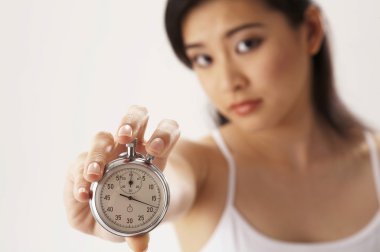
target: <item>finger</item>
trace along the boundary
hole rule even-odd
[[[129,237],[125,238],[127,242],[129,247],[135,252],[143,252],[147,251],[148,248],[149,238],[150,240],[148,232],[147,234],[137,236],[133,237]]]
[[[83,171],[83,178],[89,182],[99,181],[102,176],[104,171],[104,168],[108,161],[113,158],[112,154],[113,150],[115,144],[114,139],[111,133],[102,131],[96,134],[93,140],[92,146],[86,158]]]
[[[117,133],[117,139],[118,143],[124,145],[127,143],[131,142],[134,138],[138,138],[138,142],[144,142],[144,135],[146,128],[149,116],[148,111],[145,107],[137,105],[133,105],[128,108],[128,112],[123,118],[120,126]]]
[[[89,199],[89,195],[90,187],[91,183],[87,181],[83,178],[83,172],[86,156],[87,158],[87,153],[82,153],[78,158],[78,160],[74,166],[75,166],[72,175],[73,173],[73,181],[74,181],[72,189],[73,189],[73,195],[76,200],[80,202],[87,202]]]
[[[146,150],[148,154],[155,156],[154,163],[157,166],[162,170],[164,169],[167,159],[173,147],[174,147],[180,136],[180,132],[178,123],[176,121],[168,119],[163,119],[159,124],[146,144]]]

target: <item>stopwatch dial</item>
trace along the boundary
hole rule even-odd
[[[140,173],[130,170],[118,175],[116,175],[116,180],[119,181],[119,185],[121,190],[128,194],[133,194],[140,190],[142,182],[143,177],[141,177]],[[145,176],[144,179],[145,181]]]
[[[100,213],[104,222],[113,229],[123,233],[134,233],[144,231],[157,221],[161,217],[164,210],[166,211],[165,200],[167,200],[163,184],[156,174],[145,167],[139,167],[136,165],[135,167],[121,168],[123,169],[115,168],[111,175],[106,176],[104,181],[99,189],[100,193],[98,194]]]

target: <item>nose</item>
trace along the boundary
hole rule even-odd
[[[248,77],[244,74],[243,70],[236,64],[232,61],[227,59],[220,64],[220,68],[219,75],[220,85],[223,91],[228,92],[235,92],[243,90],[249,85],[249,81]]]

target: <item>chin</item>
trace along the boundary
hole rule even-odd
[[[234,118],[231,120],[235,126],[245,132],[254,133],[267,129],[269,127],[268,123],[267,123],[261,118],[256,117],[252,116],[253,117],[238,118]]]
[[[267,114],[261,113],[254,114],[256,113],[252,114],[252,115],[244,117],[236,117],[232,118],[232,122],[239,128],[245,132],[250,133],[257,133],[261,131],[263,131],[276,127],[276,125],[278,125],[279,118],[276,118]]]

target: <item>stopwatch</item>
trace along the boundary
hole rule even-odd
[[[155,157],[148,154],[145,156],[136,152],[137,138],[127,145],[127,151],[120,154],[118,158],[108,163],[105,167],[104,175],[100,181],[92,183],[90,189],[90,199],[89,203],[92,214],[98,223],[104,228],[115,235],[122,236],[133,236],[143,234],[149,232],[157,226],[163,219],[167,211],[169,204],[170,196],[168,183],[162,173],[152,162]]]

